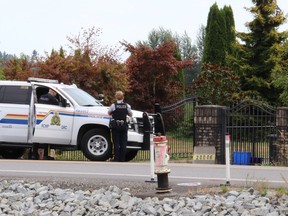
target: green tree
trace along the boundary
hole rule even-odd
[[[253,14],[254,19],[246,24],[249,30],[249,33],[238,33],[238,37],[241,39],[242,43],[237,44],[238,50],[238,59],[235,59],[234,66],[238,67],[241,78],[241,86],[246,95],[251,95],[266,99],[269,103],[278,104],[281,91],[273,81],[273,79],[282,78],[284,72],[283,68],[282,57],[284,52],[283,43],[287,37],[287,32],[278,32],[279,26],[285,22],[285,17],[277,4],[277,0],[252,0],[254,6],[246,9]]]
[[[195,64],[191,67],[185,68],[184,70],[185,76],[185,80],[186,90],[188,94],[192,94],[193,96],[195,93],[193,89],[191,92],[191,87],[193,82],[197,79],[198,74],[201,72],[202,64],[202,60],[204,47],[205,35],[205,26],[202,25],[199,29],[198,34],[197,32],[196,44],[195,48],[196,52]]]
[[[226,54],[230,55],[233,54],[233,44],[235,43],[236,39],[235,23],[234,18],[233,10],[232,10],[231,6],[229,6],[225,5],[222,11],[223,15],[225,19],[226,27]]]
[[[280,67],[281,71],[280,73],[273,73],[274,81],[272,81],[273,84],[280,89],[281,89],[281,91],[279,99],[282,105],[288,106],[288,40],[287,38],[285,42],[281,48],[283,51],[282,59],[280,63]]]
[[[226,45],[227,34],[226,25],[224,14],[223,12],[219,10],[217,3],[215,3],[210,7],[210,11],[209,11],[206,29],[206,33],[204,46],[203,57],[202,62],[205,63],[225,65]]]
[[[225,5],[223,9],[219,9],[217,3],[216,3],[211,6],[208,16],[207,23],[205,33],[204,48],[202,62],[205,63],[224,65],[228,66],[227,65],[227,55],[233,54],[233,46],[232,46],[235,42],[236,38],[235,33],[235,25],[233,11],[230,6],[226,6]]]
[[[239,78],[231,68],[228,60],[230,55],[234,55],[234,45],[236,40],[235,31],[235,26],[233,12],[231,6],[226,6],[222,9],[219,9],[217,3],[216,3],[211,6],[208,16],[206,29],[202,26],[198,35],[197,43],[199,54],[202,58],[202,62],[200,62],[198,66],[202,68],[197,77],[193,79],[192,86],[192,92],[196,92],[200,104],[211,104],[226,105],[233,99],[235,99],[235,95],[239,92]]]

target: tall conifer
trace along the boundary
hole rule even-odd
[[[221,65],[225,65],[226,42],[226,26],[225,17],[223,12],[219,10],[218,6],[216,3],[211,6],[208,16],[207,24],[206,29],[206,35],[204,45],[203,57],[202,62],[205,63]]]
[[[279,101],[280,89],[273,84],[273,76],[282,73],[281,62],[281,57],[283,53],[283,43],[287,37],[287,32],[278,32],[278,27],[285,22],[285,17],[277,4],[277,0],[252,0],[254,6],[246,9],[253,14],[254,19],[246,24],[249,30],[249,33],[239,33],[239,38],[245,43],[238,44],[239,50],[242,54],[238,60],[238,66],[242,79],[242,88],[246,93],[248,95],[258,96],[265,99],[269,102],[277,104]]]

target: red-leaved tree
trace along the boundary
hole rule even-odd
[[[184,93],[183,82],[178,76],[182,69],[193,64],[191,60],[182,61],[177,59],[177,45],[171,41],[167,41],[153,49],[151,47],[141,44],[134,46],[125,42],[121,42],[131,54],[131,55],[126,62],[126,70],[130,77],[131,91],[130,95],[126,96],[126,97],[135,109],[144,110],[150,112],[154,110],[154,103],[165,104],[169,104],[177,102],[180,98],[182,99]]]

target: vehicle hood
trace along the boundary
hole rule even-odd
[[[98,114],[102,115],[100,114],[107,116],[105,115],[109,116],[108,113],[108,111],[109,107],[107,106],[98,106],[96,107],[83,107],[80,109],[84,111],[82,112],[87,112],[91,114]],[[143,113],[142,111],[134,110],[132,109],[133,116],[131,116],[137,118],[141,118],[143,117]]]

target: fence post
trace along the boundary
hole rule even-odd
[[[225,139],[225,148],[226,164],[226,184],[224,185],[229,186],[230,186],[230,134],[226,134]]]
[[[157,135],[165,135],[166,133],[163,119],[161,113],[161,108],[159,103],[155,103],[154,108],[155,112],[154,119],[155,126],[154,129],[154,133]]]

